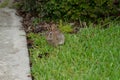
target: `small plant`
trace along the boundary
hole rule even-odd
[[[6,0],[0,3],[0,8],[2,8],[8,5],[9,1],[10,0]]]
[[[59,26],[58,26],[61,31],[67,33],[74,31],[73,30],[71,25],[67,23],[68,24],[63,24],[62,20],[59,21]]]
[[[32,22],[35,27],[40,21],[40,19],[38,18],[34,18]]]

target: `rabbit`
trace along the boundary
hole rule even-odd
[[[46,39],[48,43],[54,46],[57,46],[61,44],[64,44],[65,38],[62,32],[59,31],[61,30],[58,30],[55,24],[53,24],[49,27],[51,28],[47,30],[49,31],[46,33]]]

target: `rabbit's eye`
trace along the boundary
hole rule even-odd
[[[51,33],[50,31],[49,36],[52,36],[52,32]]]
[[[52,32],[50,32],[50,35],[52,35]]]

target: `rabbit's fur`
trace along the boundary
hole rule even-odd
[[[64,44],[65,37],[64,37],[63,33],[60,32],[57,28],[55,24],[52,24],[48,30],[48,32],[46,34],[46,39],[48,43],[54,46],[56,46],[60,44]]]

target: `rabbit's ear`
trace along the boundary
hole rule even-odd
[[[49,25],[47,28],[48,31],[51,31],[51,27]]]

